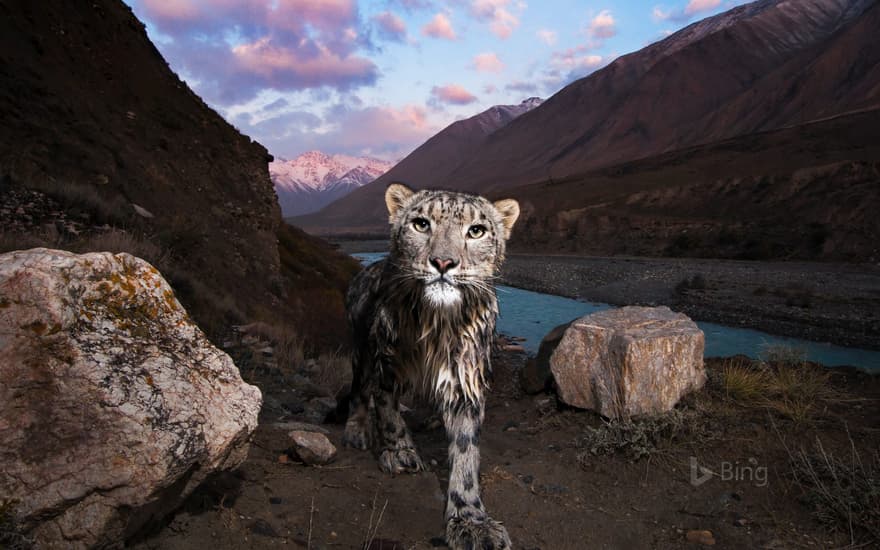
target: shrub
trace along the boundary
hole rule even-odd
[[[806,489],[806,499],[813,509],[814,516],[829,528],[847,533],[854,548],[860,535],[866,534],[876,542],[880,539],[880,455],[876,452],[864,463],[850,437],[851,451],[850,457],[840,458],[826,452],[820,440],[816,440],[815,449],[808,451],[804,449],[789,454],[792,468],[796,479]]]

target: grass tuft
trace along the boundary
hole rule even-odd
[[[850,457],[839,457],[827,452],[818,437],[812,450],[801,449],[795,452],[789,451],[790,462],[796,479],[806,491],[806,499],[813,509],[814,516],[831,530],[846,533],[854,547],[866,537],[870,539],[867,544],[880,542],[880,454],[876,450],[869,461],[863,461],[850,436]]]
[[[642,458],[651,456],[663,446],[672,442],[683,436],[699,434],[703,431],[697,412],[674,409],[665,414],[637,419],[604,420],[600,427],[587,427],[585,434],[575,440],[575,446],[584,450],[578,456],[578,460],[581,465],[588,464],[590,456],[617,454],[622,454],[634,462]]]

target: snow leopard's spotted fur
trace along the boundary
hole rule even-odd
[[[400,184],[391,184],[385,194],[392,228],[389,257],[366,268],[354,279],[347,294],[347,307],[355,341],[350,412],[345,431],[345,445],[365,449],[371,446],[379,453],[380,468],[390,473],[415,472],[425,468],[398,409],[401,391],[410,387],[434,399],[445,423],[449,444],[450,475],[445,515],[447,544],[452,548],[511,548],[506,529],[486,514],[479,488],[479,436],[484,413],[486,380],[490,370],[490,353],[498,309],[493,280],[504,257],[506,241],[520,210],[514,200],[491,202],[479,196],[443,191],[413,191]]]

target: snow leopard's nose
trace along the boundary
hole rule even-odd
[[[445,274],[449,270],[457,266],[458,264],[455,260],[447,258],[446,259],[436,258],[431,258],[430,262],[437,270],[441,274]]]

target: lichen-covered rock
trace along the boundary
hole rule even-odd
[[[561,399],[569,405],[594,410],[609,418],[620,418],[661,413],[672,409],[684,394],[704,386],[706,376],[703,364],[704,334],[686,315],[672,312],[668,307],[625,307],[591,314],[571,323],[550,358],[550,366]]]
[[[236,467],[246,457],[249,437],[256,427],[262,397],[258,389],[243,382],[231,358],[211,344],[188,316],[159,272],[148,263],[127,254],[96,253],[80,255],[45,248],[0,254],[0,471],[0,496],[17,500],[19,520],[40,548],[68,548],[121,545],[125,537],[174,508],[209,472]]]

